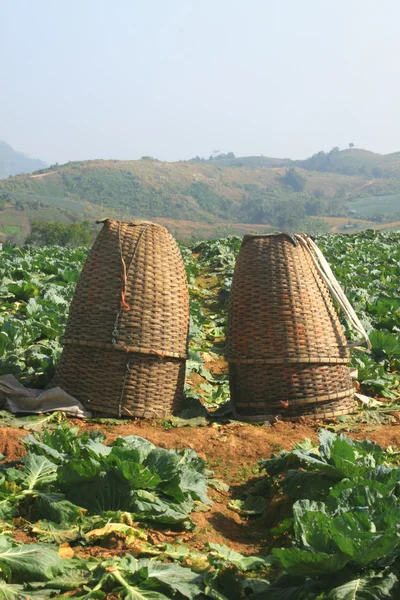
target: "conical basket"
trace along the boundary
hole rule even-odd
[[[85,263],[71,306],[63,342],[64,347],[53,384],[58,385],[77,398],[89,409],[119,416],[146,417],[165,416],[179,408],[183,393],[188,338],[189,308],[187,281],[184,265],[176,242],[164,227],[145,221],[122,222],[105,219],[102,230],[97,237]]]
[[[349,413],[353,408],[353,387],[348,366],[349,350],[328,287],[320,275],[308,251],[292,235],[280,233],[274,234],[245,236],[236,262],[230,298],[226,357],[230,366],[230,378],[231,398],[237,418],[251,421],[266,419],[274,415],[287,420],[296,420],[303,416],[318,418],[328,417]]]

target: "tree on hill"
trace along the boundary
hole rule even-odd
[[[274,201],[271,206],[271,212],[270,223],[282,231],[295,231],[298,227],[300,221],[306,216],[303,204],[304,203],[287,201]]]
[[[232,204],[232,201],[217,193],[205,182],[198,181],[193,183],[187,188],[186,193],[196,199],[197,202],[200,207],[205,210],[211,211],[218,216],[225,218],[229,216],[229,211]]]
[[[271,216],[271,211],[270,202],[267,200],[259,196],[257,197],[250,198],[242,204],[239,210],[239,220],[246,223],[252,223],[257,224],[268,223]]]
[[[233,152],[229,152],[225,154],[221,153],[214,157],[216,160],[227,159],[235,159],[236,157],[234,153]]]
[[[384,173],[381,168],[377,167],[373,167],[372,169],[372,173],[373,177],[378,178],[380,178],[384,176]]]
[[[305,180],[303,176],[294,169],[294,167],[289,167],[286,171],[285,175],[282,180],[285,185],[289,185],[296,192],[300,192],[304,190],[305,186]]]
[[[325,207],[325,202],[320,198],[314,197],[316,196],[311,196],[306,200],[304,205],[307,216],[315,216],[323,214]]]
[[[25,239],[25,244],[30,245],[40,245],[80,246],[86,246],[91,244],[94,232],[90,230],[88,222],[65,224],[55,222],[33,221],[31,224],[31,230],[30,235]]]
[[[8,192],[4,191],[0,191],[0,210],[4,210],[7,205],[7,204],[11,204],[13,202],[13,198],[11,194]]]

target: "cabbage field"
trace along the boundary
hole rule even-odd
[[[187,366],[185,409],[178,416],[146,423],[97,417],[85,422],[69,421],[64,414],[16,417],[0,410],[0,558],[0,599],[89,598],[126,598],[132,600],[199,599],[231,600],[396,599],[400,595],[400,318],[400,233],[367,231],[353,236],[319,236],[317,240],[369,335],[371,352],[352,351],[352,364],[358,371],[359,391],[368,397],[355,414],[313,425],[274,423],[244,425],[231,420],[227,366],[223,358],[228,301],[235,261],[242,240],[232,237],[180,247],[187,271],[191,301],[190,356]],[[1,252],[0,323],[0,375],[10,373],[27,386],[43,388],[51,379],[61,352],[61,339],[74,289],[87,253],[86,248],[6,248]],[[357,339],[349,329],[348,339]]]

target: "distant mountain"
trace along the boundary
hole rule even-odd
[[[95,221],[98,216],[124,219],[141,218],[161,221],[179,238],[217,236],[235,232],[276,230],[318,232],[322,227],[334,231],[399,225],[400,219],[400,153],[381,155],[353,148],[342,151],[335,149],[327,153],[320,152],[304,161],[257,156],[236,158],[232,153],[208,160],[199,159],[170,163],[144,157],[136,161],[94,160],[75,162],[38,169],[32,174],[23,174],[0,181],[0,238],[13,238],[20,242],[34,220],[58,221],[65,223],[83,220]]]
[[[326,173],[285,166],[270,167],[255,165],[255,161],[242,158],[239,164],[225,165],[223,159],[196,163],[183,161],[176,163],[146,160],[127,161],[107,160],[95,160],[69,163],[50,167],[31,174],[20,175],[0,182],[0,196],[6,194],[9,201],[19,209],[36,207],[40,203],[59,207],[83,214],[87,211],[89,204],[107,211],[139,218],[164,218],[214,223],[218,222],[271,223],[277,227],[281,226],[274,215],[282,209],[294,215],[293,205],[313,204],[307,210],[311,216],[336,213],[339,196],[344,205],[346,197],[357,196],[360,189],[369,195],[400,193],[400,180],[396,181],[380,179],[370,183],[365,177]],[[288,177],[288,170],[293,174]]]
[[[29,173],[47,167],[46,163],[38,159],[33,159],[20,152],[15,151],[10,145],[3,141],[0,141],[0,179],[4,179],[11,175],[15,175],[23,173]]]

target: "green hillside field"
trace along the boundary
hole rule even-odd
[[[292,230],[312,232],[332,230],[331,219],[342,219],[339,230],[352,228],[345,219],[357,219],[356,230],[364,229],[383,224],[389,227],[400,218],[400,153],[384,156],[353,149],[318,154],[305,161],[294,161],[261,157],[223,158],[204,161],[200,159],[168,163],[149,158],[133,161],[97,160],[54,165],[31,174],[24,174],[0,180],[0,235],[2,239],[12,236],[19,243],[26,234],[26,220],[92,221],[105,216],[124,219],[141,218],[165,221],[173,233],[184,239],[198,236],[211,237],[254,230]],[[17,222],[18,232],[4,229],[10,211],[13,215],[12,220]],[[345,170],[345,164],[357,174],[328,171],[328,167]],[[381,165],[376,177],[371,176],[373,165]]]
[[[357,199],[349,203],[349,209],[354,210],[356,215],[362,215],[368,218],[373,216],[376,214],[384,214],[389,215],[398,213],[400,205],[400,194],[393,194],[395,195],[381,196],[369,196]]]

